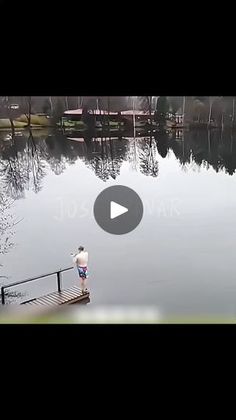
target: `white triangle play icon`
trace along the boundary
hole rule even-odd
[[[110,204],[110,218],[113,219],[127,212],[128,212],[128,208],[125,207],[115,202],[111,201]]]

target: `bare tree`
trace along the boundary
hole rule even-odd
[[[51,111],[51,115],[53,115],[53,110],[54,112],[53,108],[53,105],[52,96],[49,96],[49,100]]]
[[[148,105],[149,114],[150,120],[151,130],[153,129],[153,125],[152,112],[152,101],[153,97],[151,96],[149,97],[147,97]]]
[[[5,193],[1,184],[0,197],[0,256],[8,253],[14,246],[13,237],[14,233],[14,228],[20,221],[15,220],[14,216],[10,211],[13,201],[8,198]],[[19,297],[21,294],[14,292],[6,292],[6,295],[10,297]],[[4,275],[0,275],[0,279],[8,279],[8,277]],[[4,266],[0,262],[0,267]]]
[[[21,105],[23,112],[26,117],[28,126],[29,127],[31,126],[31,122],[32,104],[32,100],[31,96],[27,96],[29,97],[21,97]]]
[[[13,203],[13,200],[10,200],[5,193],[5,189],[1,186],[0,199],[0,256],[1,254],[5,254],[8,252],[13,248],[14,244],[12,241],[12,238],[14,234],[13,230],[14,226],[20,222],[20,220],[15,220],[13,215],[11,214],[10,209]]]
[[[28,113],[28,117],[27,115],[28,121],[28,125],[30,128],[31,124],[31,119],[32,107],[32,103],[31,96],[29,96],[27,97]]]
[[[221,126],[221,130],[225,129],[224,128],[224,121],[225,107],[223,100],[222,103],[222,111]]]
[[[233,102],[232,117],[232,127],[234,127],[235,123],[235,97],[233,97]]]
[[[209,96],[209,107],[208,122],[208,126],[210,126],[212,117],[212,106],[213,108],[214,97]]]
[[[186,107],[186,96],[183,96],[183,127],[185,125],[185,121]]]
[[[5,98],[5,108],[7,111],[7,115],[10,121],[12,133],[12,138],[14,138],[15,132],[14,122],[13,121],[11,108],[9,100],[9,98],[7,95]]]

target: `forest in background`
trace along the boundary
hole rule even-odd
[[[6,97],[0,96],[0,118],[9,118],[8,112],[9,106],[16,104],[20,106],[19,107],[16,114],[29,113],[29,107],[32,114],[43,113],[50,115],[56,120],[60,118],[66,110],[86,107],[90,109],[103,109],[113,111],[119,111],[131,109],[149,111],[157,111],[167,117],[170,115],[184,115],[185,121],[190,122],[209,123],[214,121],[219,126],[235,125],[235,97],[215,96],[203,96],[199,97],[195,96],[135,96],[110,96],[93,97],[85,96],[36,96],[26,97],[12,96]]]

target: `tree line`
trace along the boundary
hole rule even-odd
[[[235,126],[236,97],[230,96],[142,96],[135,96],[111,97],[107,96],[97,97],[75,96],[43,96],[17,97],[10,96],[6,97],[0,97],[0,117],[13,119],[17,114],[23,114],[27,115],[29,126],[31,113],[45,113],[49,115],[57,121],[63,114],[65,110],[81,108],[85,107],[93,109],[104,109],[112,111],[119,111],[131,109],[149,112],[156,111],[159,119],[166,119],[179,114],[184,116],[185,121],[190,122],[210,124],[214,122],[218,126]],[[18,104],[19,108],[15,110],[10,109],[12,104]]]

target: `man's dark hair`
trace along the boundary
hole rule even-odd
[[[82,246],[81,246],[77,249],[80,251],[84,251],[84,247]]]

